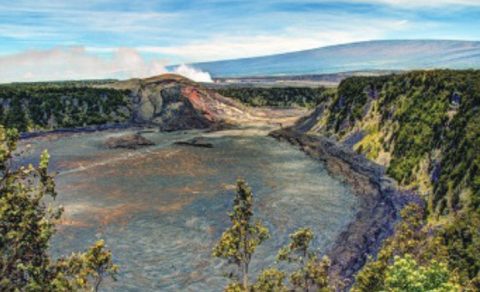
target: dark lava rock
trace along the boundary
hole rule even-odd
[[[307,132],[315,126],[319,121],[323,115],[326,107],[326,105],[322,104],[318,106],[317,106],[312,114],[309,115],[301,118],[297,121],[295,125],[295,129],[301,132]]]
[[[111,149],[119,148],[136,149],[142,147],[155,145],[153,142],[147,139],[139,134],[127,134],[117,137],[112,137],[108,138],[105,142],[105,146]]]
[[[185,141],[180,141],[173,143],[177,145],[189,146],[198,147],[209,148],[213,148],[213,144],[209,142],[204,138],[200,137],[198,137]]]
[[[361,141],[365,136],[364,132],[362,131],[356,131],[344,139],[343,144],[344,145],[350,149],[353,149],[354,145]]]
[[[455,93],[451,96],[450,100],[451,106],[455,107],[459,107],[461,103],[461,96],[457,93]]]
[[[433,183],[437,183],[440,178],[441,173],[442,169],[440,161],[436,160],[434,160],[432,164],[432,169],[430,173],[430,178]]]

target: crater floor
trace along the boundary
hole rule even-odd
[[[236,178],[245,178],[254,190],[256,215],[264,221],[270,230],[272,236],[256,253],[252,262],[252,275],[262,268],[273,264],[277,249],[288,241],[288,234],[302,226],[312,227],[317,235],[314,245],[320,252],[324,251],[355,216],[357,199],[350,188],[328,174],[323,165],[287,143],[279,142],[265,135],[269,130],[257,127],[208,133],[199,131],[173,132],[169,133],[149,132],[141,134],[157,145],[136,150],[120,149],[107,149],[103,144],[107,138],[133,132],[129,130],[63,135],[52,135],[21,141],[21,148],[31,144],[24,162],[35,162],[41,150],[47,148],[52,156],[51,169],[57,171],[58,198],[54,203],[63,205],[66,210],[54,239],[51,251],[55,256],[81,250],[98,239],[104,238],[121,270],[118,282],[104,282],[103,289],[119,291],[217,291],[227,283],[222,276],[224,269],[222,261],[210,257],[211,248],[228,224],[228,216],[234,193]],[[202,135],[214,148],[203,148],[175,145],[174,141],[182,141]]]

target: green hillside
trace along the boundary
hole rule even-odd
[[[312,134],[329,135],[351,146],[357,151],[387,167],[387,173],[398,181],[402,187],[415,190],[425,199],[427,221],[423,221],[423,216],[418,217],[424,227],[416,231],[410,228],[405,236],[396,235],[386,243],[379,259],[387,264],[392,262],[394,255],[413,253],[417,261],[423,261],[425,257],[448,262],[450,269],[456,273],[464,285],[478,283],[480,267],[480,143],[480,71],[462,71],[437,70],[433,71],[416,71],[403,74],[378,77],[354,77],[346,79],[339,85],[336,97],[331,101],[323,103],[314,115],[302,121],[297,127]],[[371,268],[380,263],[372,261],[360,274],[366,284],[374,282]],[[414,240],[415,236],[419,237],[415,249],[399,248],[399,243]],[[374,287],[366,285],[362,291]]]

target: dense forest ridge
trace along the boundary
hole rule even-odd
[[[245,104],[256,107],[260,106],[279,107],[304,107],[309,109],[313,109],[319,104],[325,102],[333,97],[336,91],[334,88],[316,87],[244,87],[236,86],[234,87],[228,87],[218,88],[215,90],[224,96],[228,96],[236,99]]]
[[[311,108],[332,98],[336,92],[335,88],[326,88],[320,85],[319,80],[329,80],[337,84],[342,80],[353,75],[380,75],[388,72],[348,72],[339,74],[307,76],[289,76],[254,79],[255,86],[251,86],[249,78],[242,78],[226,83],[224,79],[215,79],[215,83],[196,83],[180,76],[171,73],[144,79],[133,79],[122,81],[113,79],[97,80],[63,81],[0,84],[0,123],[8,127],[14,127],[25,133],[62,129],[81,128],[85,130],[91,130],[115,127],[126,127],[134,123],[143,124],[162,120],[158,118],[168,111],[168,105],[163,108],[157,106],[162,94],[169,96],[181,93],[180,87],[188,87],[197,89],[201,96],[212,96],[209,100],[218,99],[220,104],[229,104],[231,110],[219,119],[227,120],[236,113],[234,123],[246,118],[251,121],[256,119],[268,124],[268,118],[276,117],[271,123],[289,124],[299,115],[304,114],[302,110],[295,110],[290,113],[278,111],[251,109],[224,97],[227,96],[244,104],[252,106]],[[197,121],[196,126],[206,126],[206,122]],[[165,121],[164,129],[169,129],[169,121]],[[162,86],[166,87],[163,93],[154,91],[162,91]],[[147,99],[141,95],[149,94]],[[286,120],[282,121],[284,115],[286,115]],[[174,98],[182,99],[181,95]],[[304,81],[310,82],[305,86]]]
[[[382,77],[356,77],[347,79],[339,85],[337,97],[319,105],[314,114],[298,123],[295,127],[305,132],[330,136],[353,147],[357,152],[364,154],[370,159],[387,167],[387,173],[405,186],[416,189],[428,199],[432,213],[443,214],[457,211],[466,206],[478,207],[477,199],[480,195],[479,150],[476,146],[480,132],[478,128],[480,105],[480,71],[420,71]]]
[[[128,121],[131,114],[131,106],[127,91],[122,91],[92,87],[90,82],[82,83],[76,82],[60,83],[16,83],[0,85],[0,123],[7,127],[16,128],[21,132],[27,132],[41,130],[50,130],[60,128],[82,127],[92,125],[101,125],[109,123],[124,123]]]
[[[420,194],[426,204],[427,221],[423,221],[423,215],[411,215],[416,227],[400,227],[395,236],[386,241],[376,261],[369,262],[358,275],[356,287],[360,291],[375,291],[383,289],[384,271],[394,260],[394,256],[408,256],[423,264],[430,260],[447,263],[453,275],[457,275],[461,285],[478,292],[480,277],[480,260],[478,256],[480,249],[480,136],[480,71],[433,70],[429,71],[415,71],[403,74],[377,77],[352,77],[341,82],[335,97],[320,104],[310,116],[299,121],[292,130],[314,136],[329,136],[387,168],[387,173],[398,181],[403,188],[413,190]]]
[[[387,72],[350,72],[331,75],[271,77],[266,80],[255,78],[256,86],[251,86],[247,79],[238,79],[225,85],[219,78],[219,83],[196,83],[180,76],[171,73],[144,79],[133,79],[122,81],[112,79],[100,80],[62,81],[0,84],[0,122],[8,127],[14,127],[24,133],[62,129],[80,128],[91,130],[150,123],[154,125],[161,123],[161,127],[166,130],[171,129],[171,122],[176,120],[177,128],[207,127],[210,120],[248,123],[256,120],[261,123],[281,123],[287,125],[298,116],[306,112],[298,108],[311,108],[332,98],[335,94],[336,89],[319,86],[318,80],[334,78],[336,84],[351,75],[373,75],[383,74]],[[179,114],[174,114],[172,119],[163,119],[171,111],[172,101],[187,101],[187,105],[176,111],[190,112],[190,120],[195,117],[191,125],[179,124]],[[290,112],[245,107],[241,104],[257,107],[293,107],[298,109]],[[195,114],[196,110],[211,112],[205,119]],[[191,94],[199,94],[202,104],[197,103]],[[313,84],[307,85],[296,82],[305,80]],[[230,99],[239,100],[240,104]],[[186,87],[192,90],[186,92]],[[289,80],[295,82],[290,85]],[[169,100],[165,103],[160,101]]]

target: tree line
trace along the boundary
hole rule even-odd
[[[312,88],[308,87],[228,87],[216,89],[217,92],[224,96],[236,99],[248,105],[253,106],[289,107],[294,106],[300,107],[313,108],[320,103],[332,97],[335,91],[336,90],[322,87]]]
[[[8,128],[15,128],[22,132],[41,130],[49,130],[58,128],[81,127],[91,125],[100,125],[108,123],[121,123],[129,120],[131,113],[130,99],[128,97],[128,91],[122,91],[88,86],[84,83],[66,82],[68,83],[25,83],[0,85],[0,123]]]

